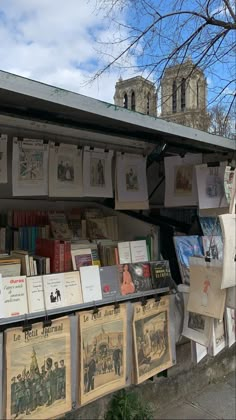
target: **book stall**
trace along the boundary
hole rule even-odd
[[[181,336],[191,341],[192,361],[198,364],[206,355],[215,356],[223,349],[235,343],[236,238],[235,197],[236,192],[235,145],[233,141],[197,132],[204,140],[196,139],[195,130],[120,109],[117,114],[104,103],[72,93],[57,95],[52,87],[0,72],[0,89],[2,96],[0,118],[0,418],[43,419],[58,417],[122,388],[141,383],[176,365],[176,346]],[[180,137],[185,138],[184,152]],[[182,127],[183,134],[177,134]]]

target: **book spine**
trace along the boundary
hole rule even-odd
[[[51,250],[52,250],[49,255],[50,257],[50,267],[51,273],[59,273],[60,271],[60,241],[58,240],[45,240],[50,243]]]
[[[65,272],[71,271],[72,269],[71,251],[71,243],[69,241],[65,241],[64,244],[64,268]]]
[[[64,242],[60,242],[60,272],[64,272],[65,270],[65,266],[64,262],[65,258],[65,249]]]

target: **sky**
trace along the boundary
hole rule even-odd
[[[91,79],[96,71],[107,62],[107,56],[101,54],[98,50],[97,40],[103,40],[114,39],[113,29],[109,27],[109,22],[103,17],[104,11],[97,11],[97,0],[0,0],[0,69],[32,79],[63,88],[112,103],[116,82],[120,76],[120,71],[113,69],[91,84]],[[114,53],[119,51],[120,45],[114,45]]]

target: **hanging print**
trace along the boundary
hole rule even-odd
[[[13,151],[12,172],[13,192],[13,196],[18,196],[31,195],[35,196],[40,195],[48,195],[48,145],[44,144],[43,140],[27,139],[20,141],[15,137],[13,140]]]
[[[113,152],[112,150],[106,151],[97,148],[91,149],[87,146],[84,148],[83,169],[83,178],[84,196],[97,197],[113,197],[112,170],[112,164]]]
[[[146,171],[146,157],[141,155],[137,155],[117,153],[116,160],[116,180],[117,200],[120,202],[144,202],[148,200],[147,182]]]
[[[82,150],[78,149],[77,145],[65,144],[63,143],[58,146],[57,147],[52,141],[49,145],[49,196],[54,197],[79,197],[83,195],[82,168]]]
[[[197,184],[199,203],[199,209],[209,209],[226,208],[229,206],[226,197],[224,187],[224,177],[226,164],[223,161],[219,166],[215,166],[211,167],[206,164],[198,165],[196,167]]]
[[[0,183],[5,183],[9,182],[7,180],[7,135],[3,134],[1,135],[0,136]]]

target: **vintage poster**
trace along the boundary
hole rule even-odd
[[[70,333],[70,321],[69,316],[52,321],[52,326],[44,327],[42,323],[34,323],[31,330],[23,332],[22,327],[13,328],[5,331],[5,352],[6,356],[5,381],[7,390],[6,395],[6,419],[24,419],[29,418],[34,420],[53,418],[71,410],[71,356]]]
[[[226,308],[225,315],[226,326],[227,338],[228,346],[230,347],[235,343],[236,339],[236,310],[230,308]]]
[[[187,154],[183,157],[177,156],[166,157],[164,160],[165,170],[165,207],[174,207],[192,205],[197,205],[198,201],[196,181],[195,170],[194,165],[202,163],[202,154]]]
[[[214,356],[216,355],[222,350],[226,347],[226,340],[225,336],[224,323],[223,318],[222,320],[216,319],[214,319],[213,327],[212,332],[212,337],[211,342],[208,348],[208,351],[210,355]]]
[[[0,183],[6,183],[8,182],[7,171],[7,141],[8,139],[7,135],[3,134],[1,135],[0,136]]]
[[[83,196],[83,189],[82,166],[82,160],[83,156],[82,149],[79,149],[77,145],[67,144],[62,143],[57,147],[54,142],[50,142],[49,147],[49,196],[54,197],[79,197]]]
[[[183,328],[182,335],[205,347],[208,347],[211,337],[213,325],[213,318],[204,316],[196,313],[187,311],[187,306],[189,297],[189,293],[190,287],[185,285],[180,285],[179,284],[178,289],[182,286],[181,289],[183,294],[184,306],[184,313]]]
[[[83,166],[83,178],[84,196],[91,197],[113,197],[112,170],[113,150],[106,151],[102,149],[95,148],[92,150],[87,145],[84,149]]]
[[[145,202],[148,198],[147,182],[146,169],[146,157],[141,155],[129,154],[127,153],[123,154],[119,152],[116,156],[116,180],[117,198],[119,202],[136,202],[140,201]]]
[[[160,301],[156,301],[153,299],[148,300],[146,305],[142,305],[142,303],[135,303],[134,306],[133,332],[135,359],[135,383],[139,384],[144,381],[160,372],[169,368],[173,365],[172,354],[170,331],[170,319],[169,314],[170,298],[166,296],[160,299]]]
[[[48,145],[44,144],[43,140],[33,139],[25,139],[21,141],[14,137],[13,142],[13,151],[12,172],[13,192],[13,196],[33,196],[48,195]]]
[[[224,214],[219,216],[220,223],[222,231],[224,247],[223,254],[223,271],[221,287],[222,288],[236,287],[236,229],[236,214]]]
[[[226,289],[221,289],[222,273],[222,263],[217,260],[211,260],[211,262],[206,262],[204,258],[196,258],[192,257],[190,260],[190,291],[187,309],[188,311],[222,320],[224,311],[226,296]]]
[[[101,307],[96,315],[93,311],[79,313],[80,343],[80,359],[79,382],[79,398],[80,404],[85,404],[102,396],[125,386],[126,382],[126,330],[127,322],[126,305],[122,304],[116,309],[112,306]]]
[[[197,184],[199,203],[199,209],[212,209],[225,208],[229,207],[225,194],[224,183],[225,163],[221,163],[220,166],[216,166],[212,167],[206,164],[198,165],[196,167]]]

